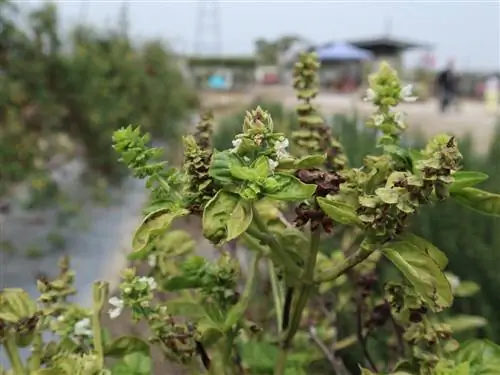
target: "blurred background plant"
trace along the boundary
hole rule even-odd
[[[105,31],[97,31],[93,26],[77,25],[66,35],[61,34],[56,4],[47,3],[29,11],[12,1],[1,0],[0,7],[0,99],[2,103],[0,116],[0,196],[15,182],[22,181],[35,172],[47,172],[76,155],[83,156],[90,171],[111,180],[123,175],[110,146],[112,131],[128,123],[139,123],[156,137],[169,141],[169,145],[176,145],[182,131],[182,122],[197,105],[197,98],[182,76],[176,57],[167,46],[159,40],[146,40],[138,46],[129,39],[126,31],[118,27]]]

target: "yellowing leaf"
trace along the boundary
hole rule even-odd
[[[152,238],[163,234],[167,231],[174,219],[178,217],[187,215],[189,211],[185,209],[180,209],[172,210],[168,208],[160,208],[147,215],[136,232],[132,241],[133,252],[130,256],[130,259],[139,259],[147,252],[147,248]]]
[[[413,244],[406,241],[399,241],[387,244],[382,250],[383,254],[395,265],[411,284],[415,290],[429,305],[435,311],[440,311],[444,308],[451,306],[453,297],[450,285],[446,277],[436,262]]]
[[[360,221],[358,217],[354,208],[350,205],[344,202],[319,197],[317,200],[319,205],[324,212],[328,216],[333,220],[339,223],[347,225],[352,224],[360,224]]]

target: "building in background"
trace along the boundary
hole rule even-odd
[[[410,50],[417,49],[423,49],[430,52],[433,48],[432,44],[424,43],[419,43],[407,41],[387,36],[365,39],[361,40],[353,40],[348,42],[360,48],[368,50],[374,55],[373,65],[372,66],[371,71],[377,71],[381,62],[386,61],[393,67],[400,72],[404,71],[404,67],[402,59],[404,53]]]

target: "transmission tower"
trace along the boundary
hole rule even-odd
[[[220,10],[218,0],[199,0],[198,4],[196,26],[194,38],[194,42],[193,53],[196,55],[207,55],[218,56],[222,54],[222,33],[219,14]]]

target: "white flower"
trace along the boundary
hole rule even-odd
[[[412,96],[413,92],[413,85],[410,84],[403,87],[400,92],[400,97],[403,101],[408,102],[414,102],[418,99],[417,98],[416,96]]]
[[[376,98],[376,94],[374,90],[370,88],[368,88],[366,92],[366,95],[364,99],[362,99],[366,102],[370,102],[372,101]]]
[[[148,284],[150,290],[155,290],[157,286],[157,284],[153,277],[147,277],[143,276],[138,279],[139,281],[140,282]]]
[[[150,266],[151,267],[155,267],[157,263],[157,256],[154,254],[152,254],[148,256],[148,263]]]
[[[90,320],[89,318],[84,318],[76,323],[74,327],[74,335],[76,336],[91,337],[92,335],[92,331],[91,327]]]
[[[120,316],[123,311],[124,307],[124,301],[115,296],[109,299],[109,304],[113,306],[114,308],[108,310],[108,313],[111,319],[115,319]]]
[[[276,141],[274,145],[274,150],[275,148],[277,158],[280,159],[287,157],[289,154],[286,149],[289,145],[289,141],[287,138],[283,137],[280,140]]]
[[[279,164],[279,162],[272,159],[268,159],[268,161],[269,167],[271,171],[274,171]]]
[[[372,119],[375,127],[378,127],[382,125],[384,121],[384,115],[382,114],[377,114],[372,116]]]
[[[406,128],[405,121],[405,117],[404,113],[400,112],[396,112],[394,115],[394,120],[396,124],[400,129],[404,129]]]
[[[236,152],[241,144],[242,143],[242,139],[235,139],[232,141],[233,149],[231,149],[231,152]]]
[[[452,292],[456,290],[459,286],[461,283],[461,282],[460,278],[454,275],[450,274],[446,274],[446,279],[447,277],[448,281],[450,284]]]

